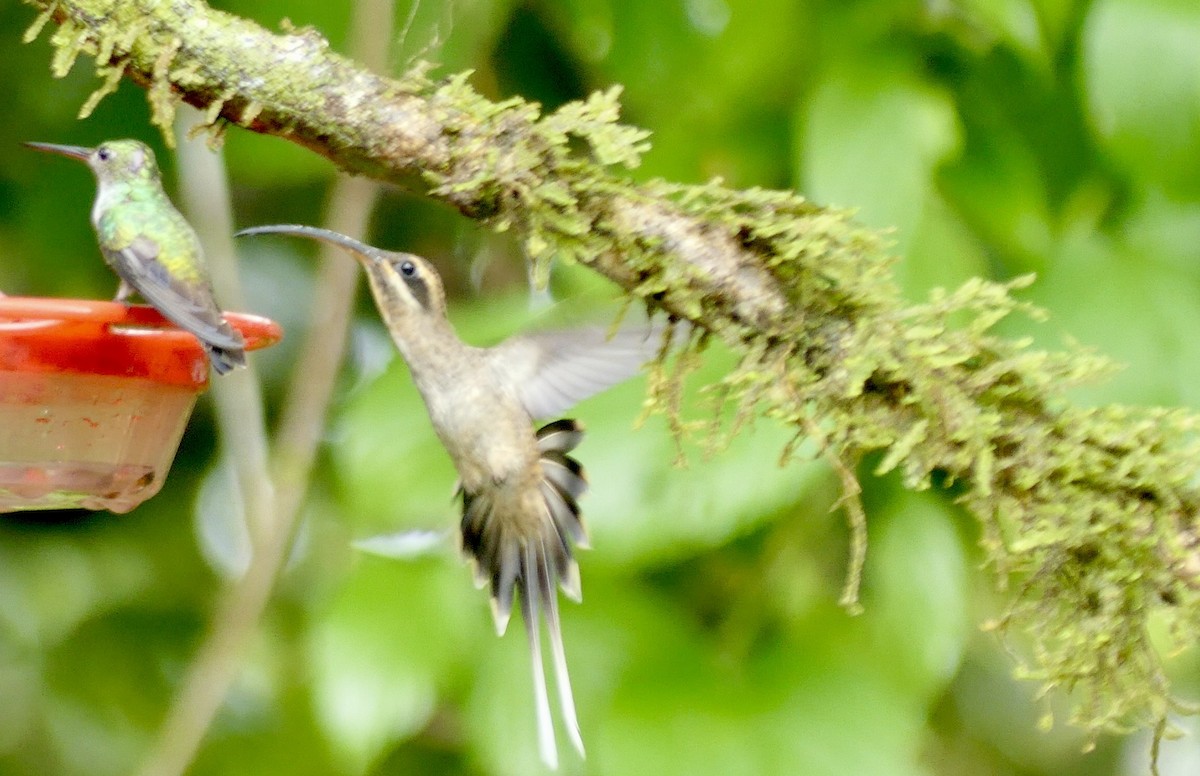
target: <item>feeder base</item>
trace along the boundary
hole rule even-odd
[[[126,513],[160,490],[196,398],[192,390],[146,380],[99,375],[0,372],[0,512],[80,508]]]
[[[159,489],[162,480],[151,466],[122,464],[104,464],[84,462],[30,465],[26,464],[0,462],[0,512],[48,509],[70,509],[107,510],[118,513],[128,512]]]

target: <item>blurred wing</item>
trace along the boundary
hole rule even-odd
[[[202,280],[189,282],[183,279],[174,277],[158,259],[159,247],[151,238],[139,236],[127,247],[120,250],[104,250],[107,260],[119,276],[167,318],[180,327],[194,334],[206,343],[217,348],[236,350],[245,347],[242,338],[222,317],[207,283]]]
[[[610,337],[603,326],[568,331],[538,333],[514,337],[486,351],[492,367],[504,384],[515,386],[519,398],[533,419],[545,419],[557,416],[579,402],[636,374],[645,363],[653,359],[661,348],[663,326],[645,326],[620,330]]]

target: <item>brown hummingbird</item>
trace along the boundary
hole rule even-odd
[[[602,327],[518,336],[486,349],[462,343],[447,319],[443,284],[431,265],[416,255],[382,250],[329,230],[293,225],[273,225],[245,229],[237,235],[276,233],[312,238],[343,248],[363,265],[379,311],[424,400],[432,425],[458,470],[462,503],[461,535],[463,551],[472,561],[478,586],[490,584],[492,611],[498,634],[505,633],[515,593],[520,606],[531,649],[539,747],[543,760],[554,769],[558,759],[542,656],[538,621],[545,618],[563,721],[577,751],[584,753],[568,674],[560,626],[556,586],[574,601],[581,601],[579,571],[571,548],[587,546],[587,535],[576,501],[588,488],[581,465],[568,454],[580,443],[584,431],[576,421],[562,418],[534,430],[534,420],[555,417],[579,401],[635,374],[658,350],[661,339],[651,327],[621,330],[610,338]]]

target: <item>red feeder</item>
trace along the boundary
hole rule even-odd
[[[175,327],[151,307],[87,300],[0,297],[0,511],[77,508],[125,513],[161,490],[197,395],[207,387],[209,368],[206,354],[195,336]],[[226,314],[226,320],[244,336],[248,351],[272,345],[282,337],[282,329],[273,321],[252,315]]]

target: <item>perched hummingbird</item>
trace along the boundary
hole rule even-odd
[[[196,335],[219,375],[245,364],[243,337],[224,320],[216,303],[197,234],[164,193],[153,151],[139,140],[114,140],[89,148],[33,142],[25,143],[28,147],[85,161],[97,179],[97,195],[90,215],[103,256],[121,280],[116,300],[123,302],[135,291],[174,324]]]
[[[506,631],[515,592],[530,642],[540,752],[549,767],[558,767],[539,633],[539,618],[545,617],[563,719],[571,740],[582,756],[583,751],[560,630],[556,585],[575,601],[581,600],[579,572],[571,547],[587,547],[587,534],[576,502],[587,486],[581,464],[568,455],[580,442],[584,432],[574,420],[557,420],[534,431],[533,420],[556,416],[581,400],[632,375],[658,351],[659,339],[651,330],[623,330],[610,339],[602,328],[515,337],[488,349],[463,344],[447,319],[443,286],[433,267],[418,256],[379,249],[334,232],[305,226],[277,225],[245,229],[237,235],[280,233],[317,239],[344,249],[364,266],[376,303],[426,405],[431,422],[460,475],[462,549],[473,563],[477,585],[490,584],[492,611],[499,635]]]

